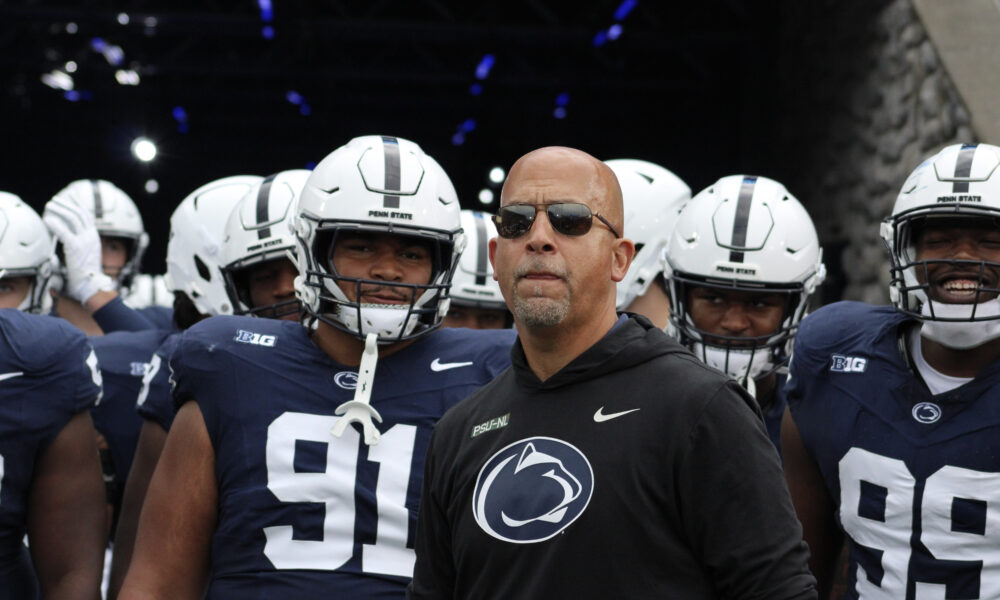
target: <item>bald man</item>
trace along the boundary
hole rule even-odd
[[[621,190],[609,167],[577,149],[553,147],[530,152],[515,163],[504,186],[496,222],[499,237],[490,241],[490,259],[518,331],[510,368],[446,414],[435,429],[428,453],[416,540],[417,559],[409,599],[501,598],[767,598],[771,600],[817,598],[807,566],[807,553],[774,450],[766,435],[757,406],[735,383],[700,362],[642,316],[616,314],[616,284],[627,271],[635,246],[623,236]]]

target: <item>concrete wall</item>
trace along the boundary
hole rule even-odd
[[[968,109],[959,95],[910,0],[868,0],[853,2],[787,0],[782,6],[774,100],[779,114],[775,143],[768,146],[772,164],[788,165],[780,175],[790,190],[804,202],[815,220],[832,273],[822,301],[827,302],[841,298],[887,304],[888,260],[878,234],[880,220],[889,214],[899,188],[909,173],[926,157],[948,143],[976,141]]]

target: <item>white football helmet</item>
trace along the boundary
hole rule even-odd
[[[168,288],[173,292],[185,292],[200,313],[207,315],[232,314],[233,310],[223,280],[221,269],[222,247],[227,219],[237,203],[262,178],[257,176],[231,176],[211,182],[200,187],[183,199],[171,216],[166,260],[167,264],[165,279]]]
[[[496,228],[489,216],[478,211],[462,210],[460,216],[462,229],[466,237],[467,245],[462,254],[453,278],[450,295],[452,305],[489,309],[508,310],[497,281],[493,279],[493,269],[488,257],[488,240],[497,236]]]
[[[284,171],[271,175],[252,187],[232,211],[227,222],[222,254],[224,282],[235,314],[246,314],[276,318],[301,311],[298,299],[255,308],[251,302],[247,272],[248,268],[269,261],[281,258],[289,258],[294,260],[295,242],[292,226],[299,196],[311,171],[298,169]]]
[[[691,197],[691,188],[669,170],[653,163],[634,159],[613,159],[604,162],[615,172],[623,194],[625,235],[635,243],[636,253],[623,280],[617,283],[616,308],[623,311],[637,298],[645,294],[651,284],[661,272],[661,257],[681,208]]]
[[[380,343],[395,342],[415,337],[438,327],[447,311],[452,276],[465,242],[460,223],[458,199],[454,187],[444,170],[414,142],[390,136],[362,136],[354,139],[334,151],[319,163],[306,183],[301,196],[295,226],[299,275],[296,279],[296,292],[307,316],[306,325],[314,328],[321,321],[363,339],[375,332]],[[334,268],[331,253],[338,237],[346,232],[400,235],[430,241],[434,267],[428,284],[389,284],[385,282],[341,276]],[[409,305],[395,306],[351,301],[340,287],[341,283],[353,287],[355,297],[359,297],[362,285],[390,285],[403,288],[412,299]]]
[[[779,182],[763,177],[737,175],[724,177],[695,196],[681,211],[663,257],[663,266],[672,308],[667,330],[705,362],[746,384],[748,379],[760,379],[785,364],[790,356],[792,338],[808,307],[808,299],[825,278],[826,272],[815,228],[805,208]],[[744,292],[784,294],[787,299],[781,323],[777,331],[761,337],[732,337],[710,333],[695,326],[689,311],[689,290],[691,285]]]
[[[976,260],[949,260],[917,261],[915,249],[916,233],[929,219],[984,220],[997,228],[1000,208],[1000,147],[987,144],[956,144],[944,148],[917,167],[906,180],[897,198],[891,215],[881,225],[881,235],[889,252],[891,264],[890,299],[899,310],[923,321],[920,334],[952,348],[973,348],[1000,336],[1000,298],[965,304],[950,304],[930,299],[927,292],[928,284],[919,282],[917,275],[931,263],[948,263],[962,268],[970,279],[978,281],[976,295],[996,296],[1000,282],[995,281],[992,274],[1000,269],[1000,264]]]
[[[133,201],[127,194],[112,183],[105,180],[75,180],[55,195],[71,197],[80,206],[92,212],[97,230],[101,236],[122,238],[128,242],[127,259],[115,282],[118,288],[129,288],[135,276],[140,272],[142,258],[148,246],[149,240],[139,210]]]
[[[38,314],[49,314],[52,308],[52,298],[49,292],[57,269],[54,251],[54,240],[39,215],[16,195],[0,191],[0,278],[29,277],[33,280],[28,294],[18,307],[20,311]]]
[[[174,298],[172,293],[167,289],[164,275],[159,275],[140,273],[133,278],[132,284],[128,289],[128,293],[124,298],[125,303],[134,308],[144,308],[154,306],[172,307]]]

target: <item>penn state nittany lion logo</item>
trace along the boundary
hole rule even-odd
[[[493,455],[479,472],[473,496],[473,515],[478,525],[488,534],[498,539],[515,543],[533,543],[547,540],[565,529],[584,512],[592,495],[594,481],[592,468],[586,457],[575,447],[563,441],[546,437],[532,437],[510,444]]]

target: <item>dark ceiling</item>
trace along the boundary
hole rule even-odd
[[[655,161],[675,171],[697,191],[723,174],[760,168],[751,140],[761,137],[773,115],[767,99],[769,64],[775,52],[776,11],[770,2],[711,0],[684,2],[608,0],[565,2],[519,0],[275,1],[270,21],[258,1],[165,0],[45,2],[0,2],[0,75],[4,157],[0,171],[0,189],[17,193],[37,208],[73,178],[104,178],[114,181],[138,201],[153,241],[146,269],[161,272],[169,213],[180,199],[203,182],[238,173],[262,174],[308,166],[357,134],[391,134],[415,140],[451,174],[464,206],[474,208],[491,166],[508,166],[521,154],[541,145],[561,144],[579,147],[601,158],[634,157]],[[41,75],[64,67],[75,61],[73,94],[43,85]],[[130,141],[141,134],[157,142],[160,155],[150,164],[138,163],[129,152]],[[120,86],[114,72],[134,68],[142,78],[138,86]],[[122,48],[123,64],[113,66],[99,50],[103,45]],[[621,36],[596,47],[594,38],[618,22]],[[488,53],[495,59],[487,77],[477,79],[477,67]],[[159,181],[159,192],[148,195],[143,186],[150,177]],[[471,118],[463,144],[456,145],[455,135]],[[563,93],[565,118],[555,118],[558,99]],[[305,99],[298,106],[288,100],[290,90]],[[264,38],[264,27],[273,27],[273,39]]]

